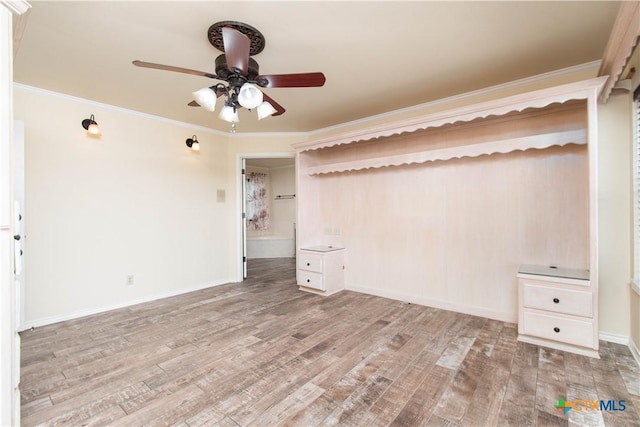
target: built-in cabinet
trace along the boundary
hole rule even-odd
[[[590,272],[586,270],[577,270],[548,266],[522,265],[518,273],[519,301],[518,331],[520,340],[527,342],[578,353],[598,358],[597,347],[598,337],[597,322],[593,315],[598,311],[594,304],[597,300],[590,278]]]
[[[597,78],[400,120],[392,120],[350,131],[339,131],[294,145],[297,153],[298,247],[328,245],[348,247],[344,283],[346,289],[512,322],[519,320],[518,270],[520,265],[556,265],[575,270],[588,270],[592,307],[591,326],[597,330],[598,287],[597,204],[597,97],[606,78]],[[590,348],[597,350],[597,338]]]
[[[297,264],[296,276],[300,290],[327,296],[344,289],[344,248],[329,246],[313,246],[299,249],[296,260]]]

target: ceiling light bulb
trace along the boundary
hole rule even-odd
[[[196,102],[203,108],[209,111],[213,112],[215,109],[215,105],[217,100],[217,96],[215,91],[208,87],[206,87],[192,93],[192,94]]]
[[[249,83],[245,83],[241,88],[238,94],[238,101],[240,105],[247,109],[252,109],[258,107],[263,101],[263,94],[256,85]]]
[[[101,133],[97,123],[94,122],[89,125],[87,132],[91,135],[100,135]]]
[[[239,118],[237,112],[233,107],[226,105],[221,109],[219,116],[219,118],[225,121],[233,123],[235,122],[239,122]]]
[[[260,120],[262,119],[270,116],[277,112],[277,110],[268,102],[266,101],[264,102],[258,106],[257,111],[258,119]]]

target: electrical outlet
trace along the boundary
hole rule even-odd
[[[126,284],[127,286],[131,286],[134,285],[135,281],[134,280],[134,275],[127,275],[126,278]]]

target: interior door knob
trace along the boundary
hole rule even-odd
[[[19,235],[14,235],[14,237],[13,235],[14,239],[19,241],[21,238],[21,236]]]

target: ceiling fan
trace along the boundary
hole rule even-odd
[[[215,58],[215,74],[190,69],[135,60],[133,66],[178,72],[220,80],[226,83],[218,83],[193,92],[194,100],[187,105],[192,106],[200,106],[210,111],[214,111],[217,98],[225,95],[225,100],[219,116],[221,119],[232,123],[232,132],[235,128],[235,123],[239,121],[237,111],[243,107],[249,110],[256,109],[259,119],[282,114],[287,110],[259,89],[261,88],[308,87],[319,87],[324,85],[326,79],[322,72],[260,75],[258,63],[251,56],[258,54],[265,48],[265,37],[256,29],[247,24],[234,21],[221,21],[210,26],[208,30],[208,38],[211,44],[224,53]]]

